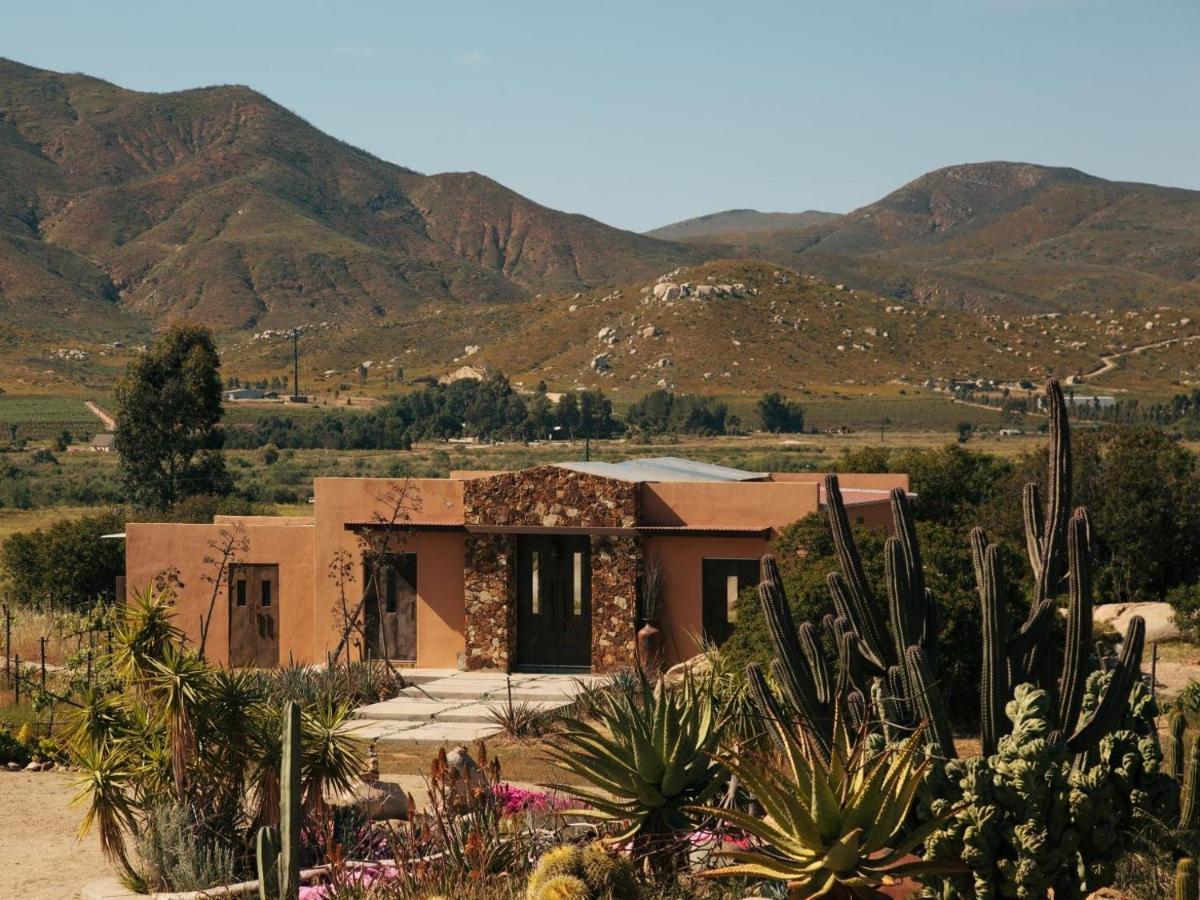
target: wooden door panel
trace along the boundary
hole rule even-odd
[[[373,657],[412,662],[416,658],[417,555],[412,553],[387,554],[381,565],[375,579],[365,576],[371,585],[365,605],[364,622],[368,640],[368,653]]]
[[[722,558],[718,559],[703,559],[702,564],[702,619],[705,638],[719,646],[727,640],[736,626],[736,620],[733,615],[734,602],[742,591],[757,584],[759,576],[759,559]]]
[[[279,577],[277,565],[244,564],[231,567],[229,585],[229,660],[232,667],[275,667],[279,661]]]
[[[583,536],[530,536],[518,540],[517,593],[517,665],[528,668],[589,667],[591,656],[591,630],[590,555],[588,538]]]

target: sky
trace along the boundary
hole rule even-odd
[[[0,55],[53,70],[84,72],[139,91],[166,91],[222,83],[248,84],[340,139],[420,172],[476,170],[543,204],[637,231],[727,208],[847,211],[872,201],[927,171],[950,164],[1000,159],[1070,166],[1107,178],[1200,188],[1200,4],[1193,0],[793,0],[785,2],[641,0],[529,2],[245,0],[133,0],[6,3],[0,15]]]

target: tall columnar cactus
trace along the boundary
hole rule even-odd
[[[1113,796],[1118,779],[1109,776],[1111,736],[1120,727],[1139,677],[1146,628],[1140,617],[1130,620],[1119,660],[1097,681],[1093,672],[1092,526],[1085,508],[1072,511],[1070,437],[1063,392],[1053,380],[1047,386],[1051,438],[1045,499],[1036,484],[1023,491],[1026,548],[1035,583],[1026,618],[1010,622],[1007,603],[1012,593],[1002,572],[1000,549],[978,528],[971,533],[971,550],[982,613],[983,676],[981,686],[983,761],[967,772],[980,772],[1015,752],[1054,773],[1063,795],[1041,806],[1030,822],[1045,814],[1062,826],[1076,815],[1113,821],[1087,846],[1097,848],[1093,860],[1083,859],[1084,883],[1098,886],[1108,875],[1121,812],[1100,796]],[[752,695],[768,719],[787,718],[810,734],[812,744],[827,761],[836,722],[868,723],[872,742],[896,743],[923,724],[933,752],[948,772],[958,766],[952,734],[936,681],[937,607],[925,584],[915,525],[905,491],[890,494],[895,534],[885,544],[886,603],[881,604],[866,577],[835,474],[824,481],[824,494],[839,569],[827,577],[835,614],[797,630],[775,560],[764,557],[759,594],[777,656],[770,667],[778,695],[756,668],[751,673]],[[1028,716],[1013,717],[1013,697],[1031,701],[1036,692],[1037,719],[1046,725],[1037,736],[1012,734],[1014,721],[1034,721]],[[1079,879],[1068,860],[1085,845],[1075,838],[1075,850],[1065,844],[1056,849],[1053,878]],[[1054,639],[1060,595],[1067,594],[1065,646]],[[822,632],[838,654],[831,672],[816,640]],[[1189,765],[1190,782],[1200,794],[1200,749]],[[1019,788],[1020,767],[1015,763],[998,776]],[[1004,827],[1015,826],[1026,814],[1015,808],[1003,815]],[[1079,787],[1072,808],[1066,798],[1069,771]],[[985,808],[970,802],[962,817],[985,816]],[[964,791],[966,783],[948,787],[942,799]],[[1200,818],[1200,805],[1191,804],[1188,816]]]
[[[282,741],[282,758],[280,788],[280,829],[267,826],[260,828],[257,839],[257,862],[261,900],[298,900],[300,883],[301,777],[301,715],[299,705],[289,701],[284,709]]]
[[[1184,776],[1185,757],[1184,742],[1187,723],[1186,717],[1181,710],[1176,709],[1171,712],[1168,719],[1168,757],[1169,773],[1172,779],[1178,784],[1182,784]]]
[[[1200,797],[1200,735],[1196,735],[1192,740],[1182,792],[1180,804],[1180,826],[1186,829],[1195,827],[1197,823],[1197,816],[1200,811],[1200,806],[1197,802]]]
[[[1200,877],[1198,873],[1196,861],[1191,858],[1179,859],[1176,868],[1174,886],[1174,894],[1175,900],[1200,900]]]

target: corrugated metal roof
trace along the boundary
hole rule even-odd
[[[658,457],[628,460],[619,463],[599,462],[574,462],[558,463],[559,467],[596,476],[634,482],[735,482],[760,481],[768,478],[768,473],[758,473],[676,457]]]

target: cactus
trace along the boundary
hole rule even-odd
[[[954,827],[932,844],[945,860],[978,858],[994,879],[1027,897],[1049,888],[1064,896],[1110,881],[1119,831],[1135,812],[1162,800],[1161,754],[1153,730],[1129,730],[1132,695],[1143,705],[1139,674],[1146,627],[1137,616],[1129,624],[1119,660],[1102,673],[1092,672],[1092,532],[1086,508],[1072,510],[1070,434],[1061,388],[1053,380],[1047,385],[1051,438],[1046,496],[1031,484],[1022,493],[1026,550],[1035,585],[1025,620],[1009,621],[1000,551],[979,528],[971,533],[972,559],[982,612],[981,730],[984,756],[959,763],[936,679],[937,607],[925,584],[915,526],[905,492],[891,492],[894,535],[885,544],[886,605],[880,603],[867,580],[835,475],[825,476],[824,495],[839,568],[826,579],[835,611],[818,625],[795,626],[776,561],[764,556],[759,594],[776,654],[771,669],[777,695],[756,668],[750,672],[751,695],[766,719],[799,725],[826,764],[836,738],[834,722],[862,727],[872,745],[897,744],[923,724],[935,758],[921,815],[926,822],[950,801],[965,803]],[[1060,594],[1068,593],[1065,644],[1056,647],[1053,638]],[[816,640],[822,628],[837,652],[835,667],[830,671]],[[1189,763],[1190,795],[1200,794],[1200,746]],[[1043,772],[1043,789],[1030,796],[1032,771]],[[1012,839],[1020,845],[996,858],[996,848]],[[1187,823],[1193,823],[1200,806],[1187,801]]]
[[[261,827],[257,837],[257,865],[261,900],[296,900],[299,894],[301,807],[301,716],[299,706],[293,702],[287,702],[283,717],[281,781],[280,779],[280,828]]]
[[[1174,894],[1175,900],[1200,900],[1200,877],[1198,873],[1196,861],[1191,858],[1183,858],[1178,861],[1176,868],[1174,884]]]
[[[526,900],[616,900],[626,898],[637,900],[642,894],[631,864],[626,859],[607,852],[601,844],[594,843],[586,847],[567,844],[556,847],[541,856],[528,882],[525,894]]]
[[[1200,795],[1200,734],[1192,738],[1186,774],[1184,780],[1180,804],[1180,826],[1185,829],[1189,829],[1195,826],[1197,813],[1200,809],[1197,804],[1198,795]]]
[[[1168,721],[1168,761],[1170,768],[1170,775],[1177,784],[1183,784],[1185,761],[1184,741],[1187,724],[1186,716],[1180,710],[1176,709],[1171,712]]]

